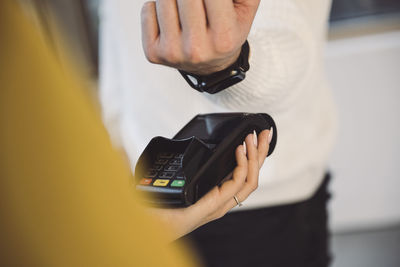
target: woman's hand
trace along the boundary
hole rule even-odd
[[[150,209],[153,214],[171,227],[174,233],[173,240],[178,238],[211,221],[222,217],[230,210],[237,205],[234,195],[237,197],[238,201],[243,202],[258,186],[258,179],[259,171],[268,153],[269,148],[269,144],[272,138],[272,131],[265,130],[260,133],[258,137],[254,134],[248,134],[243,145],[238,146],[235,153],[236,155],[237,166],[232,173],[232,179],[227,180],[221,185],[215,187],[194,204],[186,208],[170,209]]]
[[[169,66],[192,73],[204,75],[222,70],[233,64],[237,59],[241,51],[241,47],[247,38],[259,4],[260,0],[166,0],[157,0],[145,3],[142,10],[142,39],[145,55],[150,62]]]

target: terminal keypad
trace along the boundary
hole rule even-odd
[[[154,162],[145,174],[145,175],[141,180],[139,184],[143,186],[165,187],[176,188],[182,188],[185,184],[185,177],[182,170],[182,166],[183,154],[179,153],[163,152],[158,154]]]

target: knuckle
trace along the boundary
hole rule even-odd
[[[238,188],[243,188],[244,187],[246,183],[246,179],[240,179],[238,182]]]
[[[243,183],[244,182],[245,182],[246,173],[240,170],[234,170],[234,171],[233,175],[235,179],[234,180],[235,184],[238,184],[239,185]]]
[[[258,188],[259,184],[258,183],[258,178],[252,185],[252,191],[254,191]]]
[[[258,168],[259,164],[257,159],[251,158],[248,160],[248,163],[250,168]]]
[[[210,53],[209,49],[206,48],[204,37],[199,34],[195,32],[191,32],[186,34],[184,43],[184,52],[186,60],[194,65],[203,63],[207,62],[209,53]]]
[[[233,175],[236,179],[234,180],[240,180],[241,182],[245,182],[245,179],[247,175],[247,170],[243,168],[244,169],[235,169]]]
[[[219,219],[225,216],[226,214],[229,210],[227,207],[223,207],[218,213],[218,215],[217,213],[218,219]]]
[[[257,159],[249,159],[248,162],[249,169],[253,169],[254,171],[259,168],[259,164]]]
[[[173,45],[165,44],[163,46],[161,54],[162,54],[162,59],[167,62],[174,65],[178,64],[180,60],[178,49],[176,49]],[[167,42],[170,43],[172,42]]]
[[[192,44],[185,47],[185,56],[187,60],[188,61],[193,64],[200,64],[205,62],[206,60],[205,55],[202,50],[202,48],[198,45]]]

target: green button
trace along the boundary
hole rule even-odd
[[[185,183],[185,181],[183,180],[174,180],[171,185],[173,187],[183,187]]]

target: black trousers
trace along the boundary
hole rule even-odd
[[[329,234],[327,228],[327,203],[330,197],[327,189],[330,178],[328,174],[319,188],[312,198],[299,203],[252,210],[229,213],[222,218],[201,227],[185,237],[194,247],[205,266],[232,267],[236,266],[245,267],[255,267],[259,266],[278,267],[325,267],[329,265],[330,260],[328,244],[329,240]]]

